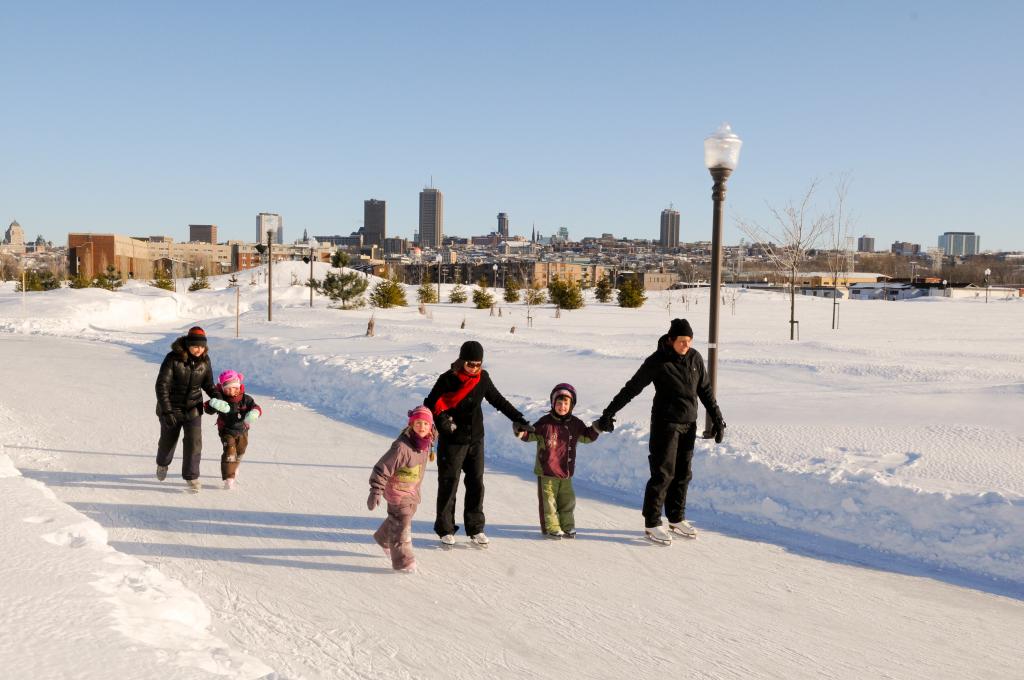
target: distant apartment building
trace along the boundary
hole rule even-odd
[[[538,282],[542,286],[546,286],[556,277],[562,280],[570,280],[579,283],[586,281],[589,285],[593,285],[605,275],[606,267],[594,264],[582,264],[566,262],[546,262],[532,262],[532,272],[528,272],[530,282]]]
[[[437,188],[429,187],[419,193],[419,243],[421,247],[440,248],[443,241],[443,194]]]
[[[873,253],[875,250],[875,238],[870,236],[865,235],[858,238],[857,243],[857,252]]]
[[[498,225],[497,232],[501,237],[503,239],[507,240],[509,237],[509,219],[507,213],[503,212],[498,212],[497,219]]]
[[[406,239],[398,237],[384,238],[383,246],[384,254],[387,255],[405,255],[409,250],[409,244]]]
[[[266,243],[268,231],[272,233],[271,242],[278,244],[283,244],[283,220],[279,214],[271,213],[259,213],[257,216],[257,243]]]
[[[680,213],[672,208],[665,209],[661,212],[660,231],[660,246],[666,248],[675,248],[679,246],[680,226]]]
[[[126,279],[152,279],[156,271],[169,271],[175,277],[191,276],[200,269],[212,275],[233,271],[231,246],[235,241],[222,245],[204,242],[176,243],[168,237],[131,237],[114,234],[70,233],[68,237],[68,270],[73,275],[80,273],[89,279],[104,272],[110,265]]]
[[[384,242],[387,237],[386,232],[386,201],[375,199],[368,199],[364,201],[364,221],[363,230],[365,243],[371,245],[384,246]]]
[[[945,255],[950,256],[966,256],[978,254],[980,251],[980,236],[972,232],[946,232],[938,238],[938,246],[943,249]]]
[[[195,225],[189,224],[189,242],[201,242],[213,244],[217,244],[217,225]]]
[[[912,256],[920,254],[921,250],[921,245],[908,242],[894,242],[891,247],[891,253],[902,256]]]

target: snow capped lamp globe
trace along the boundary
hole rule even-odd
[[[710,326],[708,340],[708,374],[712,394],[716,394],[719,312],[721,297],[722,230],[722,211],[726,190],[726,181],[737,165],[742,142],[727,122],[723,122],[718,129],[704,140],[704,152],[705,164],[714,179],[712,195],[713,201],[713,216]],[[703,438],[711,438],[713,433],[711,414],[707,413]]]

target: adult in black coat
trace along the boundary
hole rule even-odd
[[[211,397],[215,396],[212,368],[207,349],[206,331],[195,325],[187,334],[175,340],[160,367],[155,386],[157,401],[156,412],[160,422],[161,430],[157,455],[157,479],[163,480],[172,461],[179,437],[184,430],[183,443],[182,476],[193,490],[198,490],[202,447],[201,419],[204,399],[203,390]]]
[[[649,451],[650,478],[646,486],[643,507],[646,531],[651,537],[663,542],[672,538],[661,526],[662,506],[669,521],[671,532],[690,537],[697,535],[685,517],[687,488],[692,478],[692,461],[697,428],[697,403],[698,397],[711,417],[713,424],[712,435],[717,443],[721,442],[726,426],[712,390],[703,359],[699,352],[691,347],[694,332],[686,319],[673,319],[668,333],[659,339],[656,351],[652,353],[612,400],[604,411],[597,425],[604,431],[614,430],[614,415],[653,382],[655,387],[651,416]]]
[[[450,370],[439,377],[424,403],[435,415],[435,423],[439,433],[438,450],[438,488],[436,516],[434,530],[446,545],[451,545],[459,528],[455,525],[454,515],[460,472],[465,474],[464,524],[467,533],[477,544],[485,544],[489,541],[484,533],[485,517],[483,510],[484,434],[482,404],[484,399],[511,420],[515,432],[532,431],[532,427],[520,412],[505,399],[493,384],[487,371],[482,369],[483,349],[479,342],[468,341],[461,346],[459,357]]]

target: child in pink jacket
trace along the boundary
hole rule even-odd
[[[409,412],[408,425],[374,467],[369,481],[371,489],[367,502],[368,509],[373,510],[378,507],[383,496],[387,503],[387,517],[374,535],[374,540],[391,559],[393,570],[411,572],[417,567],[412,550],[411,527],[412,519],[420,502],[420,490],[427,462],[432,459],[432,445],[436,437],[436,432],[431,411],[422,405]]]

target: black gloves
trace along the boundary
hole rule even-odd
[[[174,411],[166,412],[160,415],[159,419],[162,425],[168,429],[173,428],[184,420],[183,416],[184,415]]]
[[[435,424],[439,433],[450,435],[456,431],[456,425],[451,416],[446,412],[439,414],[435,420]]]
[[[605,411],[596,423],[599,430],[603,432],[610,432],[614,431],[614,419],[613,415]]]
[[[719,444],[723,441],[726,424],[720,416],[712,422],[711,436],[712,436],[717,444]]]
[[[533,425],[524,420],[517,420],[519,421],[514,421],[512,425],[514,434],[517,436],[523,433],[534,433],[535,429]]]

